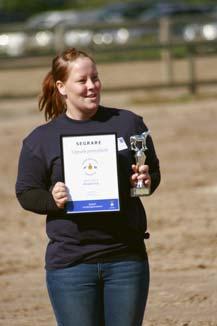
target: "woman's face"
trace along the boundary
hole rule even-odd
[[[74,119],[83,120],[88,119],[96,113],[100,100],[101,83],[99,79],[97,70],[96,65],[92,62],[90,58],[86,57],[81,57],[70,63],[70,68],[69,76],[66,82],[57,81],[57,86],[60,93],[65,97],[67,108],[66,112],[68,116]]]

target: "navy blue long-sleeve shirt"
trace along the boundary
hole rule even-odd
[[[87,262],[93,259],[102,259],[123,252],[135,253],[144,250],[144,239],[147,226],[145,210],[139,198],[130,198],[130,177],[132,173],[131,166],[134,162],[134,157],[130,147],[130,136],[144,132],[147,128],[141,117],[129,111],[100,106],[96,114],[89,120],[72,120],[64,113],[51,121],[37,128],[24,139],[19,161],[18,173],[16,185],[16,193],[19,201],[23,208],[38,213],[47,215],[46,228],[49,241],[46,253],[46,269],[65,267],[82,262]],[[89,134],[110,133],[116,133],[118,138],[123,138],[128,148],[118,151],[119,191],[120,189],[121,211],[117,213],[66,214],[64,210],[57,207],[51,193],[52,187],[59,181],[64,182],[61,160],[61,154],[60,135],[77,135]],[[146,162],[149,166],[149,170],[151,177],[151,194],[160,183],[160,176],[159,161],[156,155],[152,139],[149,135],[147,141]]]

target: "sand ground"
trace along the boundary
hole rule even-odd
[[[217,179],[216,175],[217,161],[216,139],[217,133],[217,104],[216,89],[210,94],[205,90],[205,95],[185,100],[182,91],[154,92],[150,93],[140,92],[112,94],[103,93],[102,104],[131,109],[142,116],[150,129],[161,164],[162,182],[158,190],[150,197],[143,199],[148,215],[148,226],[151,237],[147,242],[151,271],[150,293],[144,322],[145,326],[217,326],[217,257],[216,253],[217,237],[217,220],[216,216],[217,206]],[[44,274],[44,252],[47,241],[45,233],[45,217],[23,211],[18,204],[14,195],[14,186],[16,178],[18,156],[24,136],[43,121],[43,116],[38,113],[36,98],[0,99],[0,146],[1,150],[0,169],[1,180],[0,237],[1,241],[0,252],[0,325],[9,326],[51,326],[55,323],[45,287]],[[3,71],[0,75],[2,94],[13,91],[23,93],[35,91],[39,88],[39,81],[44,71],[30,71],[22,73]],[[106,82],[110,81],[108,65],[103,71]],[[124,73],[126,65],[121,76],[125,83]],[[17,79],[17,86],[12,85]],[[141,73],[139,68],[137,75]]]

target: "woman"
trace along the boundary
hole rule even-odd
[[[74,48],[67,50],[53,59],[52,68],[43,81],[42,95],[39,100],[39,109],[45,113],[45,118],[50,121],[37,128],[24,139],[20,156],[16,189],[17,198],[24,209],[47,215],[46,227],[49,240],[46,253],[46,277],[48,291],[58,325],[71,326],[99,326],[104,324],[108,326],[141,326],[147,298],[149,285],[149,266],[144,241],[147,236],[145,211],[139,198],[130,196],[130,188],[135,185],[138,180],[143,180],[144,185],[150,188],[151,195],[160,183],[159,162],[155,152],[151,136],[147,137],[146,163],[138,168],[134,161],[134,157],[130,147],[130,136],[143,133],[147,128],[140,117],[130,111],[104,107],[100,105],[100,97],[101,85],[94,60],[87,54]],[[62,172],[60,140],[60,135],[72,135],[110,133],[115,132],[124,145],[118,148],[118,160],[120,197],[122,205],[119,213],[67,214],[64,208],[68,198]]]

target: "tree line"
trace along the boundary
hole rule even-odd
[[[101,6],[118,2],[114,0],[90,0],[92,1],[86,0],[30,0],[32,1],[26,0],[0,0],[0,21],[3,22],[7,19],[7,14],[9,22],[15,20],[22,20],[33,14],[35,14],[44,11],[51,10],[55,10],[80,9],[78,10],[87,9],[94,9]],[[214,4],[216,0],[186,0],[185,3],[190,4]],[[142,0],[148,3],[152,4],[156,2],[162,2],[159,0]],[[165,2],[175,3],[176,2],[180,3],[182,1],[174,0],[165,0]],[[134,0],[120,0],[120,2],[131,2]]]

